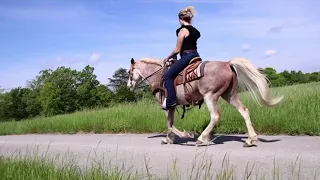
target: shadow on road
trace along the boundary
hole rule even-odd
[[[245,143],[245,140],[249,137],[247,136],[243,135],[238,136],[230,135],[216,135],[218,136],[214,136],[212,142],[214,143],[209,145],[214,145],[223,144],[227,142],[235,141],[238,142]],[[194,135],[194,138],[181,138],[177,136],[174,136],[174,144],[184,145],[187,146],[195,146],[195,143],[193,144],[187,144],[188,142],[196,142],[199,135]],[[259,142],[266,143],[271,143],[281,141],[281,139],[270,139],[258,138],[259,140]],[[147,137],[149,138],[165,138],[166,136],[166,134],[159,134],[157,135]]]

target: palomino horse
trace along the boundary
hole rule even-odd
[[[220,120],[220,114],[218,106],[218,100],[220,96],[230,104],[237,109],[244,119],[248,132],[248,137],[243,146],[246,147],[256,146],[258,139],[257,135],[251,123],[249,111],[240,100],[238,94],[238,81],[240,86],[241,87],[247,89],[257,104],[261,106],[272,107],[282,102],[283,96],[272,98],[269,91],[269,86],[267,77],[256,68],[254,66],[250,61],[245,58],[234,58],[227,62],[219,61],[206,61],[205,65],[201,68],[203,74],[199,74],[199,68],[192,70],[198,70],[198,76],[191,80],[187,81],[188,86],[187,87],[181,84],[176,86],[176,92],[177,100],[179,105],[190,105],[190,102],[186,98],[186,87],[189,93],[189,98],[194,102],[204,100],[209,111],[211,119],[210,122],[198,138],[196,144],[207,144],[211,141],[210,134],[214,126]],[[157,88],[162,80],[163,75],[163,71],[165,64],[163,60],[150,58],[146,58],[136,62],[132,57],[129,73],[129,78],[127,85],[132,91],[139,82],[146,80],[153,90]],[[179,131],[174,125],[174,109],[165,111],[167,119],[168,131],[167,137],[162,140],[162,144],[169,144],[174,142],[169,135],[172,132],[182,138],[193,137],[190,133]],[[161,104],[161,95],[160,91],[154,92],[156,98]],[[205,63],[201,60],[200,58],[200,63]],[[201,67],[199,64],[197,67]]]

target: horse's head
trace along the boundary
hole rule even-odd
[[[131,64],[128,74],[129,72],[129,78],[127,83],[127,87],[132,91],[141,83],[145,81],[146,80],[148,81],[150,85],[159,79],[160,73],[163,68],[163,61],[161,60],[156,59],[152,58],[145,58],[137,62],[132,58],[131,59]]]
[[[135,86],[137,83],[142,77],[140,71],[135,67],[136,63],[132,57],[131,59],[131,63],[130,68],[128,74],[129,72],[129,78],[127,84],[127,86],[132,92],[135,88]]]

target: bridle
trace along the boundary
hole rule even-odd
[[[162,66],[160,69],[152,73],[144,78],[135,85],[135,87],[137,87],[141,84],[146,80],[154,75],[164,68],[166,66]],[[132,83],[133,77],[133,73],[132,73],[134,69],[134,65],[132,65],[128,73],[129,73],[129,78]]]

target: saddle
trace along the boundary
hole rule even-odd
[[[190,61],[188,66],[181,71],[178,76],[174,79],[174,83],[175,91],[176,91],[178,85],[183,85],[184,89],[185,99],[186,99],[188,103],[187,107],[191,104],[199,105],[199,109],[203,101],[203,100],[199,102],[193,102],[186,86],[189,83],[204,76],[204,70],[205,64],[208,62],[203,62],[201,57],[195,57]],[[177,59],[175,58],[168,66],[167,62],[164,62],[164,67],[161,78],[160,82],[155,88],[154,86],[152,90],[154,94],[159,91],[163,92],[165,97],[167,97],[167,90],[164,85],[164,75],[171,66],[175,63]]]

